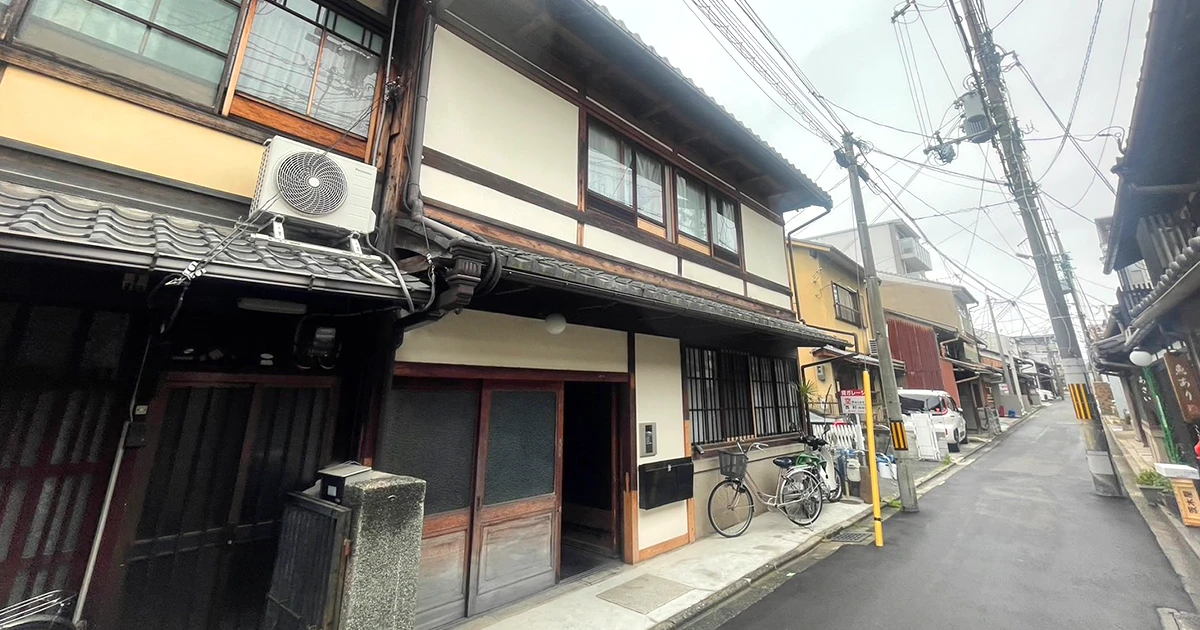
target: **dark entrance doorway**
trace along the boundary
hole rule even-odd
[[[563,436],[562,561],[560,580],[572,579],[618,562],[621,555],[620,503],[617,482],[617,410],[616,387],[609,383],[582,382],[565,384]]]
[[[258,627],[272,571],[285,494],[312,485],[317,470],[329,461],[333,435],[337,382],[336,378],[196,373],[171,373],[150,407],[146,446],[128,452],[114,504],[121,507],[105,536],[116,544],[104,553],[115,561],[97,582],[106,592],[96,600],[119,603],[119,623],[104,623],[102,627],[228,630]],[[103,618],[112,621],[115,609],[104,610]],[[120,588],[120,596],[107,590]]]

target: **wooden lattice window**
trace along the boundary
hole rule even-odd
[[[732,350],[685,348],[684,367],[689,416],[694,444],[705,444],[741,439],[761,438],[795,432],[803,429],[804,412],[798,389],[798,368],[794,358],[765,357]]]

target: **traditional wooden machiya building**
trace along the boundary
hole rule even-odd
[[[807,422],[798,387],[797,347],[845,348],[844,338],[801,324],[792,305],[781,217],[790,209],[832,205],[829,196],[590,0],[518,3],[478,0],[431,4],[372,0],[159,0],[131,5],[94,0],[0,1],[0,383],[0,524],[0,590],[0,599],[12,602],[51,589],[90,590],[80,614],[98,627],[256,628],[262,615],[287,493],[309,487],[322,466],[350,459],[427,480],[418,623],[431,628],[504,605],[605,560],[636,563],[705,535],[705,518],[691,498],[716,482],[715,458],[693,457],[693,447],[753,438],[783,444]]]
[[[483,282],[466,310],[408,331],[396,355],[394,390],[366,456],[379,468],[426,478],[429,483],[418,621],[423,628],[486,612],[606,561],[638,562],[689,543],[709,530],[702,500],[718,478],[714,454],[694,457],[694,446],[722,446],[735,439],[786,440],[806,424],[796,359],[797,346],[845,347],[845,339],[798,323],[789,287],[782,214],[808,205],[831,205],[827,195],[602,9],[588,0],[521,3],[475,0],[452,3],[438,19],[429,45],[428,107],[413,137],[421,144],[420,199],[424,217],[491,243],[500,271]],[[400,212],[400,227],[421,220]],[[436,250],[446,235],[429,233]]]
[[[1101,370],[1122,378],[1144,442],[1151,446],[1158,461],[1198,465],[1194,450],[1200,438],[1200,390],[1196,389],[1200,342],[1197,294],[1200,283],[1197,252],[1200,247],[1200,212],[1196,205],[1200,185],[1196,172],[1200,162],[1193,147],[1200,134],[1200,111],[1194,98],[1200,88],[1200,73],[1188,63],[1200,50],[1200,46],[1190,32],[1200,21],[1200,13],[1195,6],[1156,1],[1152,10],[1139,86],[1125,149],[1114,170],[1121,179],[1112,218],[1099,224],[1106,273],[1118,275],[1117,302],[1101,339],[1092,344]]]
[[[422,24],[413,3],[270,0],[118,3],[86,0],[15,0],[0,2],[0,390],[0,523],[0,604],[56,589],[89,592],[76,608],[95,628],[258,628],[271,574],[286,493],[311,486],[319,467],[362,456],[360,445],[380,407],[383,379],[390,374],[399,317],[432,317],[461,305],[459,289],[480,279],[448,272],[473,245],[461,242],[423,267],[400,270],[369,250],[380,241],[374,216],[385,213],[386,183],[401,159],[385,140],[408,113],[385,85],[409,66],[410,30]],[[262,178],[280,172],[263,147],[272,137],[272,152],[296,142],[315,163],[343,175],[342,203],[322,211],[280,184],[261,196]],[[329,191],[324,173],[314,174],[323,194]],[[285,216],[281,234],[274,231],[273,215]]]

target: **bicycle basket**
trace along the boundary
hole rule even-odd
[[[720,472],[724,477],[740,480],[744,477],[747,468],[748,458],[745,454],[734,452],[718,451],[719,459]]]

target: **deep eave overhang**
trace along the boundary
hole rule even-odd
[[[767,315],[702,297],[627,278],[505,245],[496,244],[495,248],[502,264],[506,278],[527,284],[600,297],[665,313],[673,313],[700,320],[769,335],[797,347],[830,346],[844,349],[845,341],[796,321]]]
[[[1194,105],[1200,98],[1200,73],[1195,62],[1200,56],[1200,3],[1174,0],[1156,0],[1151,11],[1145,50],[1125,153],[1116,169],[1120,177],[1104,268],[1105,273],[1133,264],[1142,258],[1135,234],[1138,218],[1180,207],[1187,194],[1150,194],[1136,192],[1135,187],[1195,183],[1200,177],[1200,155],[1194,150],[1200,143],[1200,109]]]

